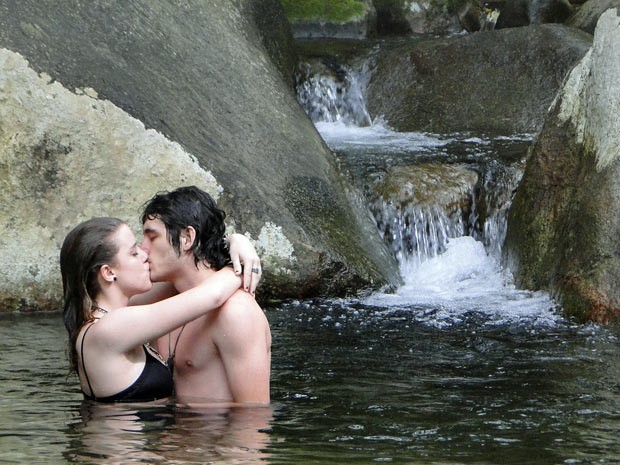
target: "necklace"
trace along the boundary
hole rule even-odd
[[[98,320],[102,317],[96,317],[92,316],[92,314],[96,311],[98,311],[102,313],[103,314],[107,314],[108,312],[108,311],[102,308],[94,305],[91,313],[91,318],[94,320]]]
[[[176,354],[176,350],[179,340],[184,329],[186,325],[183,325],[180,330],[175,342],[173,350],[171,347],[171,333],[168,334],[168,353],[169,355],[166,361],[171,373],[173,373],[174,367],[174,359]]]

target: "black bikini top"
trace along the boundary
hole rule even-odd
[[[173,379],[172,374],[168,367],[148,350],[146,346],[142,346],[146,357],[144,368],[138,379],[127,388],[116,394],[105,397],[95,397],[85,366],[83,350],[84,348],[84,339],[89,329],[95,323],[92,323],[85,331],[81,343],[81,353],[82,369],[90,391],[90,395],[82,391],[86,399],[94,400],[100,402],[146,402],[168,397],[172,395],[173,391]]]

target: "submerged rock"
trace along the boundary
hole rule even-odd
[[[386,242],[390,245],[400,262],[413,255],[420,262],[445,251],[448,239],[465,235],[469,225],[469,217],[474,207],[474,191],[479,179],[477,173],[463,166],[430,164],[392,167],[380,178],[375,181],[370,194],[373,198],[371,208]]]

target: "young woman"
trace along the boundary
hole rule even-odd
[[[86,398],[103,402],[142,402],[165,398],[171,395],[173,390],[172,373],[168,366],[147,343],[223,304],[241,286],[241,277],[227,266],[206,282],[188,291],[150,305],[128,306],[130,297],[151,290],[148,256],[139,246],[133,233],[127,224],[116,218],[94,218],[78,225],[67,235],[61,248],[60,261],[64,295],[64,322],[69,334],[69,352],[70,368],[78,374],[82,391]]]

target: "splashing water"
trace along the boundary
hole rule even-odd
[[[331,75],[314,74],[303,80],[297,87],[298,100],[314,123],[325,122],[342,122],[346,124],[362,127],[371,125],[371,119],[366,107],[359,78],[349,68],[341,68]]]
[[[556,305],[547,293],[526,291],[516,289],[509,274],[503,271],[496,260],[488,254],[482,243],[469,236],[449,239],[444,253],[418,264],[405,263],[401,267],[405,284],[393,294],[377,293],[366,299],[363,303],[376,307],[412,307],[421,306],[433,316],[426,322],[432,326],[442,327],[461,322],[464,317],[475,313],[488,324],[500,325],[526,321],[539,325],[552,326],[562,319],[557,314]]]

